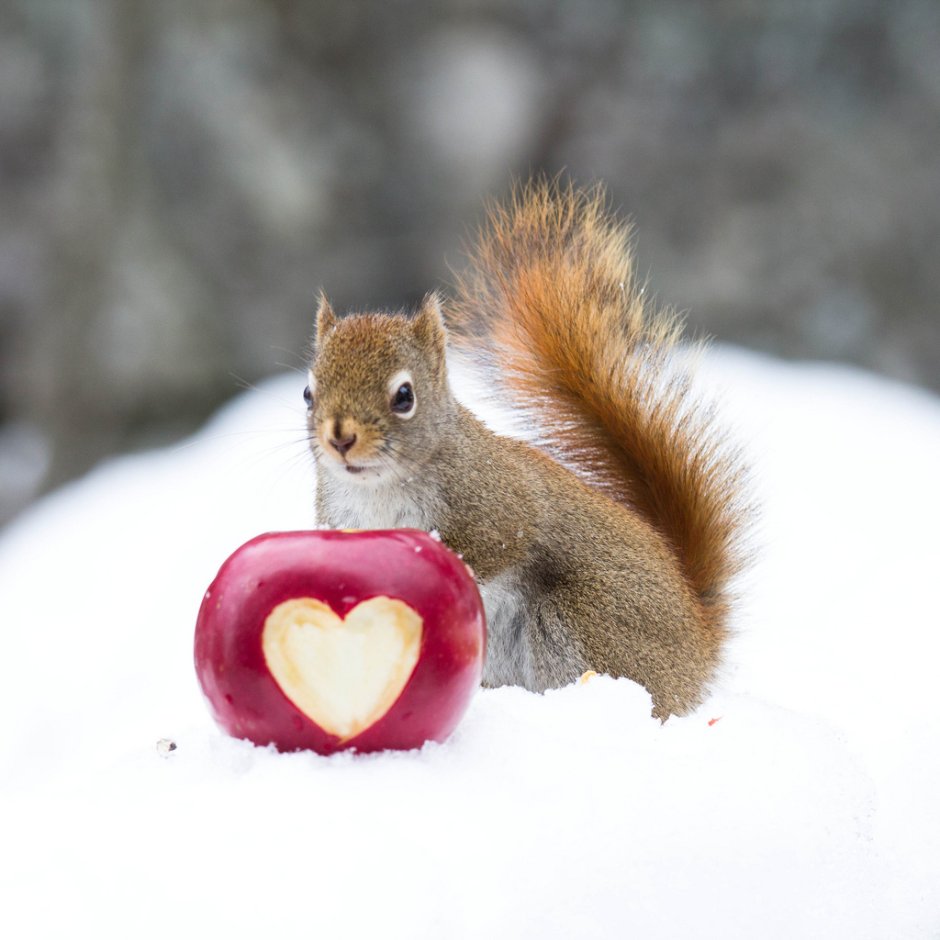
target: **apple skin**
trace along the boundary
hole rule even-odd
[[[265,533],[245,543],[226,560],[205,595],[197,618],[194,656],[197,675],[216,722],[230,735],[284,751],[310,749],[325,755],[348,748],[361,752],[419,747],[427,741],[444,741],[457,725],[480,682],[486,641],[485,617],[481,598],[471,572],[458,556],[424,531],[400,529],[377,531],[314,530]],[[403,601],[423,618],[419,658],[401,693],[382,718],[346,741],[320,727],[287,697],[268,668],[261,643],[267,614],[286,599],[310,597],[323,601],[341,618],[365,599],[383,595]]]

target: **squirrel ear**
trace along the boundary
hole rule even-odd
[[[325,293],[321,290],[319,294],[318,303],[318,308],[316,314],[316,335],[318,339],[331,330],[336,324],[338,320]]]
[[[419,308],[412,321],[412,330],[417,340],[427,348],[439,349],[442,355],[446,344],[446,331],[444,323],[440,296],[435,292],[429,292],[423,299]]]

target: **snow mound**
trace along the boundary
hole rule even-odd
[[[300,377],[276,379],[234,401],[196,438],[168,451],[116,460],[39,504],[0,537],[0,617],[6,645],[0,659],[2,832],[0,929],[10,937],[60,937],[86,930],[99,937],[227,936],[437,938],[514,937],[916,938],[940,932],[940,770],[936,588],[940,559],[940,400],[845,368],[788,365],[723,350],[708,360],[702,382],[717,389],[753,458],[762,511],[759,562],[751,573],[725,675],[712,698],[692,716],[656,723],[646,691],[631,682],[603,677],[539,696],[516,689],[481,691],[452,739],[416,752],[355,756],[282,755],[225,737],[211,723],[192,668],[192,627],[203,592],[227,554],[257,532],[313,526],[313,476],[304,441]]]

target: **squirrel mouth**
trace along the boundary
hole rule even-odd
[[[351,465],[346,463],[345,468],[347,472],[355,474],[361,473],[364,468],[360,466]]]

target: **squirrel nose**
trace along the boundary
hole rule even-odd
[[[329,437],[328,443],[344,458],[348,451],[353,447],[357,440],[357,436],[354,432],[341,438],[335,437]]]

